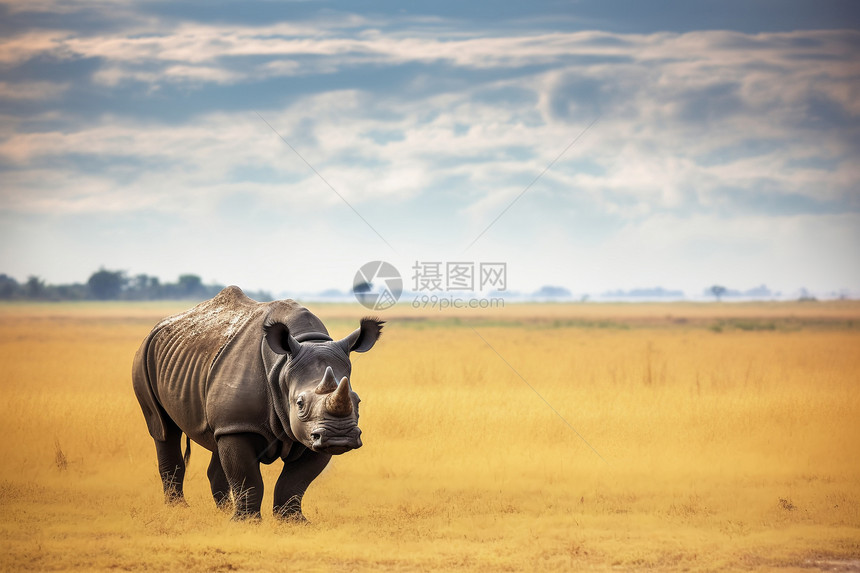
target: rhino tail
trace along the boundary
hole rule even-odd
[[[191,443],[190,438],[186,433],[186,450],[183,458],[185,466],[188,467],[190,461],[191,449]]]

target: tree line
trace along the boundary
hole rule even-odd
[[[142,274],[128,276],[125,271],[109,270],[103,268],[91,274],[86,283],[58,284],[60,285],[47,284],[39,276],[31,276],[24,282],[18,282],[15,278],[0,273],[0,300],[34,300],[57,301],[93,300],[201,300],[215,296],[225,285],[213,284],[204,284],[199,276],[192,274],[181,274],[175,283],[162,283],[158,277]],[[248,291],[248,296],[260,301],[274,300],[271,294],[265,291]]]

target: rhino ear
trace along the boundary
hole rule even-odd
[[[289,332],[288,326],[280,322],[271,322],[267,321],[263,327],[265,336],[269,346],[276,354],[289,354],[294,356],[299,352],[301,345]]]
[[[341,346],[347,354],[350,352],[366,352],[372,348],[381,335],[382,326],[385,322],[374,318],[366,318],[361,319],[359,328],[345,338],[336,343]]]

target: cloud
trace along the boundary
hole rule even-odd
[[[68,32],[52,30],[48,31],[35,30],[0,39],[0,64],[4,67],[17,66],[40,55],[59,57],[64,51],[61,43],[69,36]]]
[[[4,39],[0,46],[0,61],[19,64],[40,55],[69,58],[99,58],[106,66],[137,65],[141,63],[230,66],[230,59],[255,57],[268,59],[257,70],[283,72],[280,60],[322,58],[335,65],[424,63],[443,62],[453,66],[476,69],[555,65],[566,62],[594,64],[642,63],[675,61],[688,82],[697,82],[695,62],[711,62],[711,70],[732,70],[751,61],[763,66],[797,66],[805,62],[808,69],[819,66],[840,67],[847,73],[856,74],[856,64],[826,62],[837,51],[845,55],[860,42],[856,33],[831,31],[761,34],[753,36],[721,31],[678,34],[626,35],[595,31],[522,35],[494,35],[487,37],[465,37],[461,34],[446,34],[438,29],[421,32],[384,32],[363,21],[350,21],[351,30],[345,30],[339,19],[291,24],[281,23],[265,26],[225,26],[191,23],[138,25],[135,29],[89,36],[57,31],[31,32]],[[796,45],[800,33],[806,41],[801,48]],[[314,65],[301,66],[306,73],[313,73]]]
[[[19,0],[0,0],[0,5],[7,7],[11,14],[26,13],[42,13],[67,14],[83,10],[91,10],[95,9],[104,10],[108,10],[128,6],[132,3],[128,0],[28,0],[26,3]]]
[[[57,30],[30,31],[0,39],[0,62],[9,77],[0,84],[0,101],[7,105],[0,142],[0,167],[4,172],[0,211],[18,216],[127,215],[144,212],[187,218],[200,228],[241,215],[248,221],[298,213],[322,232],[336,232],[331,217],[353,216],[304,159],[355,208],[408,247],[466,245],[532,183],[592,119],[596,125],[547,171],[481,241],[545,263],[547,258],[515,244],[562,245],[612,275],[582,244],[595,247],[617,265],[632,264],[642,276],[639,285],[660,283],[622,247],[632,244],[673,253],[658,270],[671,273],[671,264],[697,258],[683,243],[721,252],[717,267],[735,266],[747,253],[774,256],[769,240],[778,235],[800,253],[803,238],[819,232],[823,250],[853,238],[847,227],[859,210],[860,66],[854,58],[860,35],[852,31],[805,31],[759,34],[719,31],[637,34],[596,31],[522,33],[455,28],[446,20],[406,31],[389,22],[340,18],[255,26],[138,19],[100,34]],[[75,63],[86,64],[78,76],[52,77]],[[783,263],[815,265],[813,253]],[[259,112],[290,145],[286,145],[254,112]]]
[[[93,82],[113,88],[124,81],[132,80],[157,87],[161,83],[202,83],[229,84],[239,81],[247,75],[227,69],[211,66],[197,65],[171,65],[157,72],[138,70],[116,66],[99,69],[93,76]]]
[[[13,100],[48,100],[60,98],[65,90],[69,88],[69,83],[59,83],[47,81],[38,81],[4,82],[0,81],[0,99]]]

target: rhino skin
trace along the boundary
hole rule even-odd
[[[359,328],[342,340],[333,341],[320,319],[291,299],[262,303],[250,299],[237,287],[230,285],[213,298],[157,324],[143,342],[135,355],[132,372],[133,386],[155,446],[166,503],[184,505],[183,484],[191,439],[213,453],[207,472],[214,500],[219,507],[234,507],[233,519],[259,518],[263,491],[260,463],[269,464],[280,458],[285,463],[274,489],[274,516],[303,521],[300,502],[309,484],[321,473],[333,456],[362,446],[358,424],[358,395],[352,391],[350,352],[367,352],[380,337],[383,322],[372,318],[361,319]],[[181,434],[187,434],[186,459],[181,454]]]

